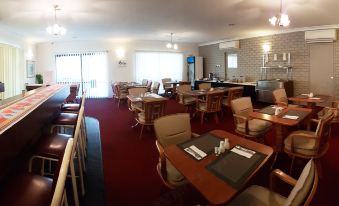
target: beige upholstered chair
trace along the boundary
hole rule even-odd
[[[230,107],[231,105],[231,101],[238,98],[242,97],[244,88],[242,87],[233,87],[228,89],[228,96],[223,99],[222,105],[226,107]]]
[[[205,113],[214,113],[214,115],[216,123],[220,123],[219,122],[218,114],[217,113],[221,111],[221,105],[224,94],[224,92],[216,91],[212,91],[214,92],[209,92],[206,96],[206,100],[201,99],[197,99],[196,104],[196,111],[200,113],[200,123],[203,124],[204,117]]]
[[[200,90],[207,90],[211,88],[211,83],[201,83],[198,85],[199,89]]]
[[[284,150],[288,155],[292,157],[292,161],[290,171],[291,173],[292,171],[295,157],[306,159],[313,159],[314,157],[318,170],[320,178],[322,174],[321,168],[320,159],[327,152],[329,145],[328,141],[331,135],[331,122],[334,118],[334,114],[332,110],[328,110],[326,114],[322,118],[318,120],[311,120],[318,123],[317,128],[315,132],[301,130],[292,132],[284,141]]]
[[[318,176],[316,167],[312,159],[306,165],[303,170],[301,174],[297,180],[286,174],[278,169],[271,172],[270,179],[270,189],[261,186],[255,185],[251,186],[244,191],[233,200],[228,206],[297,206],[301,205],[308,206],[312,200],[315,194],[317,188],[318,182]],[[274,187],[274,179],[279,179],[292,186],[294,186],[287,198],[273,191]]]
[[[166,186],[170,188],[174,188],[182,185],[187,183],[186,179],[181,175],[171,163],[170,161],[165,158],[164,152],[163,148],[173,144],[178,144],[186,141],[193,137],[199,136],[191,132],[190,118],[189,114],[185,113],[178,113],[165,116],[159,118],[154,121],[154,126],[156,137],[157,138],[156,143],[159,153],[159,161],[157,165],[157,170],[159,175]],[[170,127],[167,125],[171,125]]]
[[[339,101],[333,101],[331,107],[326,107],[318,113],[318,118],[320,119],[326,114],[328,110],[332,110],[334,114],[334,117],[331,122],[332,124],[336,124],[339,123]]]
[[[158,94],[159,92],[160,83],[155,81],[153,84],[151,91],[153,93]]]
[[[139,139],[141,139],[143,131],[145,125],[147,126],[152,125],[154,124],[154,120],[164,115],[164,112],[167,101],[167,99],[163,100],[157,100],[154,99],[150,100],[144,100],[144,102],[143,109],[141,109],[136,118],[136,120],[141,126],[141,131],[139,137]]]
[[[118,107],[120,107],[120,104],[121,100],[127,100],[127,95],[128,95],[126,91],[123,89],[121,85],[117,84],[114,85],[115,97],[118,101]]]
[[[242,97],[231,101],[231,106],[233,114],[235,126],[235,130],[237,133],[242,135],[250,139],[257,141],[263,141],[263,137],[266,133],[270,129],[272,125],[270,122],[262,120],[250,118],[249,114],[253,111],[253,108],[252,103],[250,97]]]
[[[137,88],[130,88],[128,91],[129,95],[133,95],[138,96],[147,92],[147,88],[141,88],[135,87]],[[139,110],[137,110],[138,108],[142,109],[142,102],[138,102],[134,103],[128,100],[128,107],[130,111],[135,112]]]
[[[171,78],[163,78],[162,80],[163,88],[165,92],[165,96],[168,96],[169,93],[173,94],[173,88],[171,84],[166,83],[166,82],[170,82],[171,80]]]
[[[289,105],[288,100],[286,92],[284,88],[279,88],[281,89],[277,89],[273,91],[273,98],[276,105],[284,107],[300,107],[300,105],[290,104]]]
[[[146,86],[147,86],[148,80],[147,79],[143,79],[141,85]]]
[[[195,105],[197,99],[196,98],[189,95],[185,95],[184,92],[190,91],[192,90],[191,85],[185,84],[187,85],[179,85],[176,90],[177,90],[177,97],[178,103],[184,105],[186,109],[186,112],[188,112],[191,106]]]

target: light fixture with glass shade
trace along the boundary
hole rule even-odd
[[[52,25],[47,27],[46,30],[48,34],[56,36],[61,36],[65,34],[67,30],[63,27],[58,24],[57,25],[57,21],[56,12],[59,10],[61,10],[59,6],[58,5],[54,5],[54,24]]]
[[[289,26],[290,22],[289,16],[287,14],[283,13],[282,12],[282,0],[280,0],[280,11],[279,15],[271,17],[269,20],[269,21],[273,26],[280,25],[278,26],[282,26],[284,27]]]
[[[171,33],[171,40],[168,44],[167,42],[166,46],[169,50],[170,49],[172,48],[176,50],[178,49],[178,46],[175,42],[173,45],[173,33]]]

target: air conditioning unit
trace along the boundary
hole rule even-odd
[[[329,42],[333,42],[337,40],[337,30],[335,29],[325,29],[323,30],[317,30],[305,31],[305,39],[306,43],[318,43]]]
[[[235,41],[228,41],[220,43],[219,44],[219,48],[220,50],[227,49],[236,49],[240,48],[239,44],[240,45],[238,40]]]

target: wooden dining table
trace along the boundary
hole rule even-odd
[[[317,94],[312,97],[309,97],[308,94],[303,94],[293,97],[289,97],[288,100],[295,102],[306,103],[308,108],[314,109],[315,108],[317,103],[323,103],[329,100],[330,98],[330,96],[328,95],[323,95]]]
[[[166,157],[181,174],[207,199],[211,204],[216,205],[228,203],[235,195],[245,187],[249,180],[251,180],[270,158],[273,153],[273,149],[271,147],[243,138],[222,130],[215,130],[208,132],[221,140],[228,138],[230,145],[230,149],[236,145],[242,146],[265,155],[265,157],[262,161],[247,177],[240,188],[235,188],[219,177],[214,174],[209,170],[206,167],[217,160],[217,157],[214,153],[209,155],[200,161],[194,159],[177,145],[171,145],[164,148],[164,153]]]
[[[229,89],[229,87],[214,87],[216,88],[211,88],[206,90],[204,89],[198,90],[186,91],[182,93],[185,95],[192,96],[196,97],[205,96],[210,93],[215,92],[227,92]]]

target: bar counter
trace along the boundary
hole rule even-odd
[[[27,158],[32,147],[43,134],[48,132],[48,125],[50,125],[52,121],[60,112],[60,107],[64,100],[69,95],[69,86],[56,85],[46,87],[42,87],[1,101],[0,106],[0,185],[6,176],[13,172],[22,160]]]

